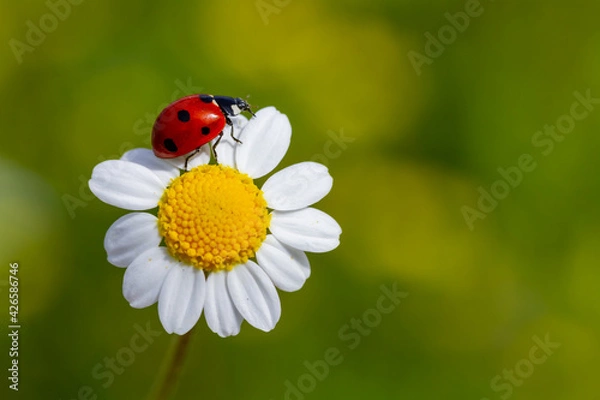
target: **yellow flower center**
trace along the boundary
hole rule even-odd
[[[165,191],[159,203],[158,218],[159,230],[169,251],[175,258],[193,265],[197,268],[209,271],[225,269],[229,270],[235,265],[246,262],[249,258],[253,257],[265,238],[270,221],[270,216],[262,192],[249,176],[229,167],[214,165],[204,165],[193,169],[173,180],[171,184]]]

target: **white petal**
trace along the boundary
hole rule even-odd
[[[147,250],[134,259],[125,272],[123,282],[123,295],[133,308],[142,308],[150,306],[158,301],[160,291],[166,276],[169,270],[178,266],[178,262],[172,258],[165,247],[156,247]]]
[[[317,202],[327,195],[331,189],[333,183],[333,179],[328,172],[327,167],[321,164],[313,162],[303,162],[288,167],[272,175],[265,183],[262,188],[263,193],[269,208],[285,211],[292,210],[296,210],[307,207]]]
[[[187,165],[187,170],[190,170],[200,165],[204,165],[209,163],[211,155],[210,146],[204,145],[200,150],[200,151],[190,158]],[[182,156],[174,158],[166,159],[164,160],[182,171],[184,168],[186,159],[191,155],[187,154]]]
[[[312,208],[306,208],[301,210],[291,211],[273,211],[271,221],[270,230],[275,237],[282,242],[295,248],[300,250],[319,253],[332,250],[339,245],[339,237],[342,231],[341,228],[334,219],[327,214],[319,210]]]
[[[219,164],[234,168],[236,167],[235,160],[235,153],[236,149],[240,144],[235,141],[231,136],[231,127],[227,125],[223,131],[223,135],[215,150],[217,154]],[[242,115],[238,115],[238,116],[230,118],[233,124],[233,130],[235,138],[238,140],[243,128],[248,122],[247,118]],[[212,143],[214,144],[217,139],[214,139]]]
[[[300,289],[310,275],[310,265],[307,257],[305,253],[299,250],[294,249],[281,243],[272,235],[267,235],[256,255],[259,266],[266,272],[277,288],[289,292],[295,291]]]
[[[256,113],[256,117],[251,118],[242,131],[239,138],[244,143],[236,148],[236,165],[238,169],[253,178],[259,178],[269,173],[277,166],[284,156],[290,144],[292,128],[286,115],[281,113],[273,107],[268,107],[260,110]]]
[[[162,324],[167,333],[174,333],[182,335],[188,332],[197,322],[201,315],[203,307],[205,301],[206,289],[205,277],[203,271],[191,266],[180,264],[170,270],[166,277],[160,292],[158,303],[159,318]]]
[[[164,159],[157,158],[150,149],[141,148],[138,148],[125,152],[121,158],[121,160],[134,162],[143,166],[149,169],[157,175],[163,183],[165,187],[169,184],[172,179],[179,176],[180,174],[179,170]]]
[[[234,132],[234,136],[237,138],[242,129],[246,126],[249,120],[244,115],[240,114],[235,116],[229,117],[232,122],[234,126],[235,131]]]
[[[138,164],[129,161],[115,160],[108,160],[97,165],[92,172],[92,176],[89,182],[89,188],[99,199],[108,204],[121,208],[129,210],[141,210],[150,209],[156,207],[161,196],[164,190],[165,186],[158,176],[147,168]]]
[[[240,314],[252,325],[257,328],[266,332],[270,331],[274,328],[280,317],[281,313],[281,304],[275,287],[265,272],[251,260],[246,263],[235,267],[227,273],[227,286],[232,300]]]
[[[227,272],[223,271],[210,273],[206,282],[206,299],[204,309],[205,317],[207,324],[212,331],[223,337],[233,336],[239,334],[243,318],[234,305],[229,294],[226,283]]]
[[[161,241],[161,237],[158,231],[157,222],[157,217],[147,213],[136,212],[127,214],[115,221],[108,230],[105,236],[104,245],[107,255],[108,261],[112,264],[119,267],[127,267],[138,255],[151,248],[157,247]]]

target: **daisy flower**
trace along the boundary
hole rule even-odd
[[[270,173],[279,163],[287,151],[291,137],[291,126],[287,117],[271,106],[258,111],[250,121],[241,115],[234,119],[234,132],[244,144],[236,144],[229,135],[231,127],[227,127],[218,148],[219,165],[209,164],[210,154],[207,146],[188,163],[189,171],[183,171],[185,157],[169,160],[156,158],[150,149],[134,149],[124,154],[120,160],[103,161],[94,168],[89,184],[91,191],[103,202],[132,212],[118,219],[107,231],[104,242],[108,260],[113,265],[126,268],[123,281],[123,295],[133,308],[144,308],[157,303],[159,318],[167,333],[185,334],[197,323],[203,311],[209,328],[223,338],[238,334],[243,320],[265,332],[272,330],[280,319],[281,307],[277,289],[290,292],[300,289],[310,274],[310,266],[305,252],[326,252],[338,247],[341,228],[331,216],[310,206],[323,198],[331,189],[333,180],[325,166],[312,162],[302,162],[283,169],[269,177],[260,190],[253,181]],[[157,213],[140,212],[157,208]]]

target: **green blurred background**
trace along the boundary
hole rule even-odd
[[[95,164],[134,147],[148,147],[151,124],[163,105],[186,94],[201,92],[246,97],[257,107],[274,105],[289,116],[293,127],[292,147],[279,167],[310,159],[326,163],[334,178],[334,189],[317,207],[331,214],[343,227],[341,247],[330,253],[310,256],[313,274],[301,292],[281,294],[283,313],[276,330],[266,335],[245,323],[239,336],[221,340],[200,319],[176,397],[211,399],[598,399],[599,344],[600,168],[600,104],[590,105],[586,117],[574,122],[571,132],[537,148],[532,141],[545,125],[568,122],[575,91],[600,98],[600,3],[593,1],[484,1],[478,8],[464,0],[294,1],[82,1],[54,7],[41,0],[16,2],[0,2],[0,34],[4,44],[0,66],[1,104],[0,188],[1,245],[0,304],[7,310],[8,262],[20,263],[20,391],[16,397],[2,374],[2,398],[40,399],[143,399],[153,382],[171,338],[163,332],[138,354],[128,350],[137,325],[160,329],[156,307],[134,311],[121,296],[123,271],[108,264],[102,242],[108,226],[126,212],[94,200],[85,185]],[[501,189],[499,168],[513,170],[522,154],[530,154],[536,164],[494,209],[468,224],[463,214],[465,206],[476,209],[481,190]],[[383,284],[409,294],[391,313],[382,315],[354,348],[338,332],[377,306]],[[305,361],[318,364],[330,347],[339,349],[344,359],[321,380],[310,376]],[[430,58],[416,70],[408,54],[427,54],[428,33],[437,38],[440,28],[447,44],[429,44]],[[110,379],[97,377],[107,359],[118,357],[128,364]],[[467,9],[480,13],[459,30],[443,27]],[[547,335],[561,346],[536,365],[544,353],[533,346]],[[7,335],[2,334],[3,372],[9,367]],[[36,37],[27,21],[50,30],[44,39]],[[8,324],[8,311],[1,312],[2,333]],[[44,17],[53,9],[64,18]],[[517,368],[513,381],[503,375]]]

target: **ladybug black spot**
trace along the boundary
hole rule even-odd
[[[208,95],[203,94],[199,95],[200,100],[205,103],[212,103],[214,99],[213,96],[209,95]]]
[[[179,121],[184,122],[188,122],[190,119],[190,113],[186,110],[179,110],[177,114]]]
[[[206,126],[201,128],[201,133],[204,135],[208,135],[210,132],[210,128]]]
[[[170,152],[176,152],[178,148],[177,147],[175,143],[172,139],[168,138],[169,139],[165,139],[163,143],[165,148]]]

